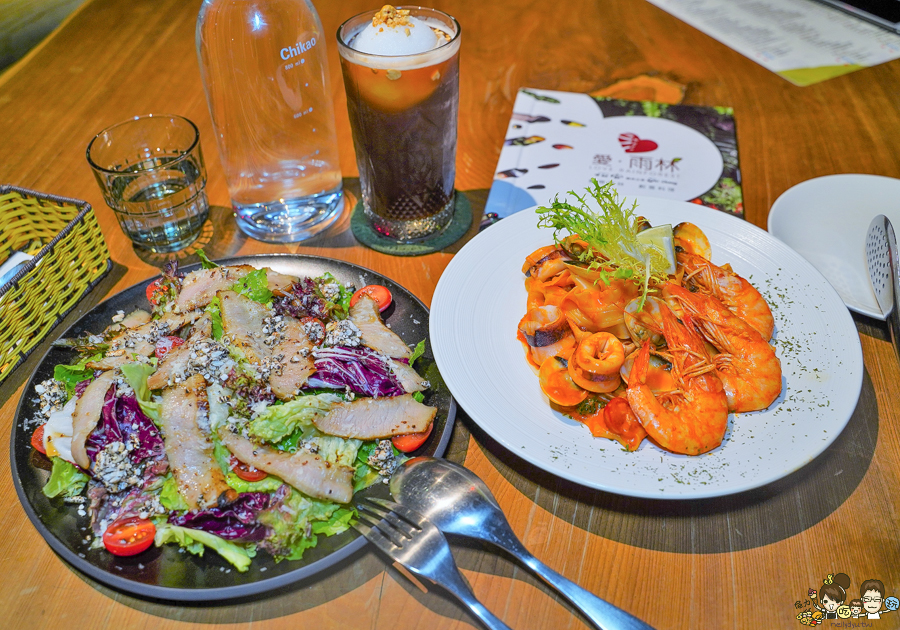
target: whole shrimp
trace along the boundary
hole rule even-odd
[[[677,260],[684,270],[682,284],[692,290],[710,294],[717,298],[739,317],[759,332],[766,342],[771,339],[774,328],[774,319],[769,306],[758,290],[742,277],[730,270],[718,266],[703,257],[683,251],[677,254]]]
[[[716,375],[702,340],[697,333],[677,320],[669,308],[663,305],[661,311],[663,331],[671,357],[673,378],[678,389],[655,396],[647,382],[651,343],[644,342],[634,363],[626,394],[629,405],[649,435],[663,448],[677,453],[696,455],[709,451],[720,445],[726,431],[728,418],[728,406],[722,383]]]
[[[757,330],[735,314],[720,301],[711,296],[695,293],[670,283],[664,290],[665,299],[676,301],[684,313],[689,316],[703,337],[721,353],[712,358],[716,371],[724,386],[728,401],[729,411],[744,412],[766,409],[780,394],[782,389],[782,374],[781,365],[774,349]]]

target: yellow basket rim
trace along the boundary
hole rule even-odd
[[[44,256],[61,240],[67,236],[92,208],[88,202],[72,198],[49,194],[11,185],[0,185],[0,196],[13,192],[18,194],[52,202],[58,205],[70,205],[80,208],[79,213],[57,234],[5,284],[0,287],[0,297],[12,289],[13,285],[33,270]]]

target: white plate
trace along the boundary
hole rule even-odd
[[[900,230],[900,180],[883,176],[852,174],[839,174],[812,179],[801,183],[784,192],[773,204],[768,217],[768,231],[794,249],[815,266],[837,291],[848,308],[858,313],[884,320],[869,279],[865,250],[866,233],[872,219],[879,214],[885,214],[896,228]]]
[[[430,334],[436,362],[454,398],[480,427],[514,454],[551,473],[588,487],[634,497],[688,499],[727,495],[757,487],[786,476],[811,461],[838,437],[855,409],[862,383],[862,354],[858,335],[851,316],[834,290],[806,260],[761,229],[723,213],[690,203],[652,198],[639,198],[639,212],[655,224],[689,221],[702,227],[712,242],[714,263],[730,262],[736,271],[756,285],[771,303],[775,317],[777,352],[783,364],[784,392],[768,410],[729,417],[729,429],[721,447],[697,457],[670,454],[647,440],[632,454],[613,441],[592,437],[586,427],[551,409],[516,337],[517,323],[525,313],[526,295],[521,267],[526,256],[539,247],[552,243],[552,230],[536,228],[537,216],[532,208],[512,215],[479,234],[454,257],[441,277],[432,302]]]

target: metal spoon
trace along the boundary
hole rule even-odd
[[[483,481],[472,472],[459,465],[446,460],[427,457],[418,457],[406,462],[392,474],[390,489],[395,500],[419,512],[444,532],[492,543],[515,557],[564,597],[579,610],[600,630],[654,630],[651,626],[596,596],[554,571],[534,557],[522,544],[513,532],[500,507]]]

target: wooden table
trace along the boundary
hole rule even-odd
[[[762,489],[719,500],[675,502],[628,499],[573,486],[536,470],[499,447],[461,413],[455,454],[488,483],[526,545],[551,567],[661,629],[797,627],[795,604],[828,573],[843,572],[852,577],[851,596],[864,578],[881,578],[891,595],[900,595],[900,371],[882,323],[856,316],[866,369],[860,402],[845,432],[822,456],[786,479]],[[854,172],[900,177],[900,60],[799,89],[650,4],[626,0],[544,2],[448,0],[438,7],[457,16],[464,25],[457,186],[469,192],[478,214],[489,188],[517,88],[526,86],[575,91],[593,91],[625,78],[648,72],[687,85],[686,104],[733,106],[737,121],[747,220],[764,228],[769,207],[789,187],[816,176]],[[128,117],[149,112],[182,114],[199,124],[206,152],[213,220],[201,240],[212,257],[284,251],[329,256],[365,266],[398,280],[428,304],[439,276],[459,247],[420,258],[395,258],[361,247],[350,234],[348,214],[324,235],[306,243],[275,247],[245,238],[234,228],[193,47],[197,0],[91,0],[14,70],[0,77],[1,182],[88,200],[96,211],[116,267],[100,291],[108,295],[158,273],[161,258],[138,253],[122,235],[85,162],[84,147],[96,131]],[[186,606],[144,600],[118,593],[72,570],[42,541],[17,500],[10,477],[7,441],[2,439],[0,497],[7,508],[0,513],[0,625],[50,628],[181,628],[200,623],[203,627],[316,628],[472,627],[477,623],[445,596],[420,592],[370,552],[361,554],[352,567],[248,602]],[[456,547],[460,564],[482,600],[514,628],[583,628],[584,621],[514,563],[476,547]],[[336,49],[329,39],[330,66],[344,175],[354,177],[356,170]],[[359,0],[318,3],[326,34],[333,34],[343,18],[374,6]],[[0,415],[3,432],[9,432],[22,388],[7,388]],[[879,628],[900,628],[900,613],[872,623]]]

